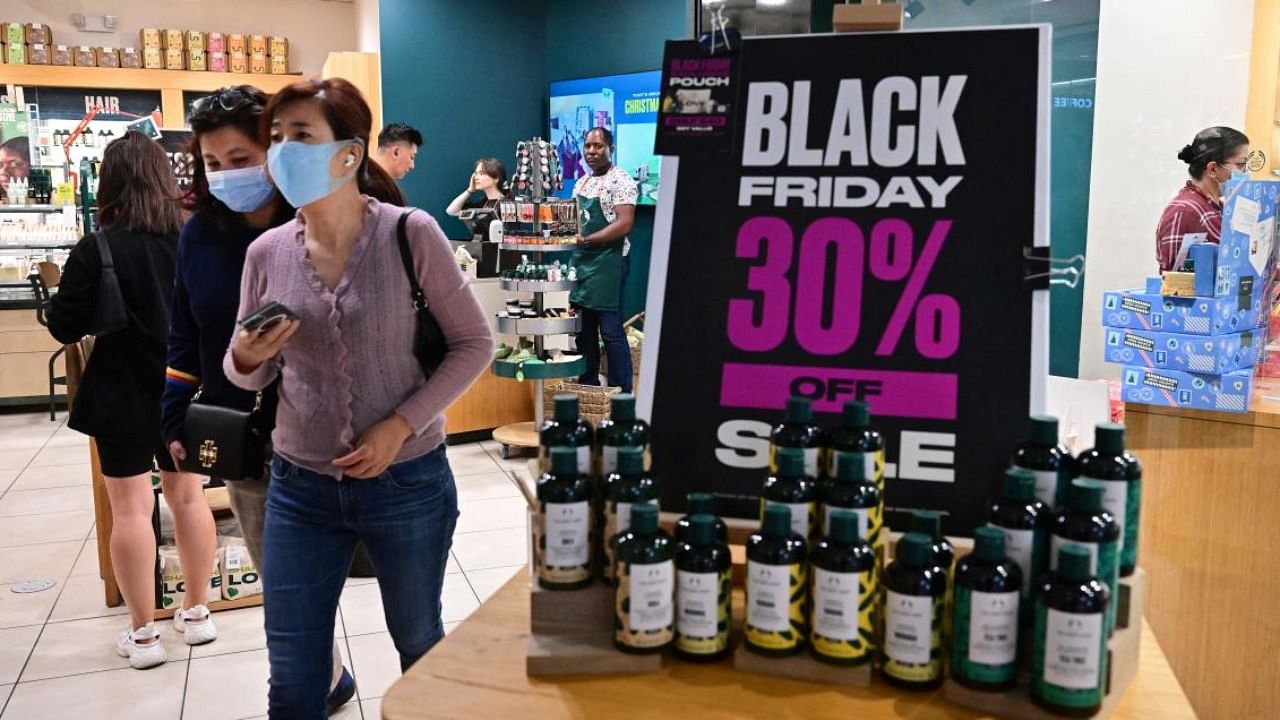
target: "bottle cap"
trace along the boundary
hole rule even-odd
[[[833,542],[845,544],[856,542],[859,538],[858,515],[849,511],[834,511],[830,517],[830,526],[828,530],[828,536]]]
[[[554,397],[554,420],[560,423],[576,423],[579,416],[579,399],[577,395],[573,394],[559,394]]]
[[[1055,446],[1059,445],[1058,434],[1058,418],[1051,416],[1031,416],[1031,422],[1030,439],[1037,444]]]
[[[866,402],[854,400],[850,400],[845,403],[843,407],[843,421],[845,426],[854,429],[864,429],[870,427],[870,415],[869,406]]]
[[[837,465],[837,477],[838,481],[860,484],[867,481],[865,459],[863,453],[853,453],[843,452],[838,454]]]
[[[707,514],[697,514],[690,517],[689,544],[702,546],[715,544],[716,533],[715,528],[715,518]]]
[[[978,559],[989,562],[1001,562],[1006,558],[1005,545],[1005,537],[1003,532],[995,528],[983,526],[974,530],[975,555]]]
[[[619,448],[617,456],[618,464],[618,473],[624,475],[634,475],[643,474],[644,470],[644,452],[642,448],[630,446]]]
[[[1105,487],[1100,481],[1085,479],[1077,479],[1072,482],[1068,495],[1068,506],[1074,510],[1086,513],[1098,513],[1104,509],[1104,500]]]
[[[621,422],[632,421],[636,419],[636,402],[634,394],[624,394],[613,395],[611,402],[611,419],[616,422]]]
[[[648,503],[634,504],[631,510],[631,519],[630,530],[636,534],[654,534],[658,528],[658,509],[655,505]]]
[[[787,400],[786,421],[790,423],[809,424],[812,420],[812,403],[810,399],[806,397],[793,395]]]
[[[773,537],[789,537],[791,533],[791,512],[789,508],[778,505],[769,505],[765,509],[761,530],[762,534]]]
[[[1125,425],[1110,423],[1101,423],[1096,426],[1095,433],[1095,450],[1106,455],[1122,455],[1125,449]]]
[[[795,448],[779,448],[777,452],[778,476],[785,477],[801,477],[805,475],[805,459],[803,450]]]
[[[932,554],[932,540],[929,536],[916,532],[905,534],[899,541],[896,549],[895,558],[910,566],[923,567],[929,565]]]
[[[714,515],[714,503],[713,496],[709,493],[704,493],[696,492],[687,494],[687,514],[692,515],[703,514]]]
[[[910,532],[923,534],[930,538],[930,544],[932,544],[932,540],[941,536],[941,514],[935,511],[919,510],[912,511],[912,518],[910,526]]]
[[[1006,468],[1003,480],[1003,495],[1009,499],[1028,502],[1035,499],[1035,490],[1036,480],[1032,471],[1017,467]]]
[[[1093,577],[1090,569],[1091,555],[1087,548],[1077,543],[1069,543],[1060,547],[1058,551],[1058,561],[1056,573],[1066,579],[1073,581],[1086,581]]]
[[[551,449],[550,453],[551,459],[551,473],[558,476],[563,475],[565,476],[578,474],[578,463],[577,453],[574,448],[564,447],[556,447]]]

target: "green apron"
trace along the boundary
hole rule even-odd
[[[620,241],[603,246],[580,247],[574,254],[572,261],[577,272],[578,286],[570,293],[570,303],[575,306],[603,312],[615,312],[619,310],[621,274],[624,242]],[[606,218],[599,200],[595,198],[580,198],[584,221],[581,228],[582,237],[586,237],[610,225]]]

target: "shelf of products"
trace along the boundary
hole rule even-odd
[[[500,316],[496,318],[498,333],[513,335],[530,336],[546,336],[578,333],[581,327],[581,321],[580,317],[562,318],[516,318]]]
[[[564,292],[574,290],[578,285],[578,281],[556,281],[509,279],[502,279],[501,284],[502,289],[510,291],[538,293],[553,292]]]
[[[545,361],[534,359],[517,362],[513,362],[505,360],[495,360],[492,364],[492,370],[494,374],[504,378],[536,380],[578,378],[585,370],[586,366],[585,359],[580,356],[561,356],[567,359],[552,361]]]
[[[0,214],[54,214],[63,212],[62,206],[48,205],[10,205],[0,204]]]
[[[557,253],[562,252],[571,252],[578,249],[578,242],[575,240],[568,243],[541,243],[537,244],[518,242],[502,242],[499,248],[504,251],[531,252],[553,252]]]

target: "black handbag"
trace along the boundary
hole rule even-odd
[[[89,335],[100,337],[123,330],[129,326],[128,308],[125,304],[108,242],[102,232],[94,232],[94,238],[101,260],[101,269],[98,288],[97,301]]]
[[[253,410],[249,412],[219,406],[196,403],[201,393],[197,392],[188,408],[183,428],[182,441],[186,456],[181,465],[181,470],[226,480],[254,479],[261,477],[266,459],[266,440],[257,420],[262,398],[259,392]]]
[[[400,216],[397,228],[397,239],[401,258],[411,290],[411,297],[416,315],[416,327],[414,343],[414,353],[425,375],[430,377],[443,361],[447,351],[447,343],[440,325],[430,312],[425,294],[417,280],[412,253],[409,246],[406,229],[408,216],[415,210],[410,209]]]

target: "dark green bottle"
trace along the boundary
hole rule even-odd
[[[954,580],[953,629],[951,663],[953,677],[963,685],[985,691],[1001,691],[1013,687],[1016,679],[1020,598],[1023,579],[1021,569],[1006,553],[1004,532],[996,528],[979,526],[974,533],[974,551],[957,562]]]
[[[1057,714],[1091,718],[1100,708],[1104,699],[1107,670],[1106,616],[1112,595],[1104,581],[1091,571],[1092,553],[1083,545],[1068,543],[1059,548],[1055,556],[1056,570],[1037,582],[1031,695],[1033,702]]]
[[[618,452],[618,469],[605,478],[602,489],[602,521],[604,544],[603,576],[607,579],[613,578],[614,551],[612,546],[619,534],[629,530],[633,508],[641,504],[651,504],[658,508],[658,487],[654,480],[645,469],[643,450],[635,447],[621,447]]]
[[[732,583],[730,550],[724,540],[717,537],[717,518],[708,514],[696,514],[690,517],[687,542],[679,543],[676,557],[677,585],[675,651],[682,658],[697,662],[708,662],[722,659],[727,655],[731,617],[731,601]]]
[[[1049,537],[1054,521],[1053,511],[1036,497],[1036,478],[1031,471],[1016,467],[1005,470],[1001,494],[987,502],[986,519],[988,526],[999,530],[1004,534],[1006,554],[1019,565],[1022,577],[1022,588],[1020,610],[1022,626],[1029,627],[1034,617],[1034,582],[1045,573],[1048,562]]]
[[[940,513],[936,511],[916,510],[912,512],[910,532],[923,534],[931,539],[931,549],[933,562],[949,574],[952,570],[955,554],[953,545],[942,533],[942,518]]]
[[[676,544],[658,525],[658,508],[652,505],[638,505],[633,508],[631,528],[617,538],[616,549],[617,554],[615,592],[615,647],[624,652],[639,654],[659,653],[674,639],[675,603],[675,566]]]
[[[534,528],[534,560],[540,587],[550,590],[572,590],[585,587],[591,583],[592,514],[591,509],[592,486],[589,477],[577,473],[577,452],[570,448],[562,447],[551,450],[551,470],[538,479],[536,491],[539,506]]]
[[[1058,441],[1058,419],[1051,416],[1031,416],[1029,439],[1013,451],[1011,458],[1011,465],[1032,471],[1036,481],[1036,497],[1052,509],[1057,509],[1065,505],[1070,481],[1075,476],[1074,463],[1069,450]]]
[[[1103,504],[1106,510],[1114,516],[1121,529],[1119,573],[1122,578],[1132,575],[1136,568],[1139,532],[1142,466],[1138,459],[1125,449],[1125,427],[1119,424],[1103,423],[1095,427],[1095,447],[1085,451],[1076,459],[1076,468],[1079,478],[1096,480],[1104,484]]]
[[[881,668],[885,679],[889,684],[908,689],[934,689],[943,682],[943,632],[945,599],[947,591],[947,574],[934,560],[934,543],[929,536],[913,532],[905,535],[898,542],[894,560],[885,570],[881,606],[884,619],[884,634],[881,649]]]
[[[704,514],[714,517],[716,539],[720,542],[728,543],[727,526],[721,518],[715,513],[714,504],[714,496],[709,493],[695,493],[687,493],[686,515],[678,519],[674,528],[675,539],[679,542],[688,542],[691,518],[696,515]]]
[[[837,461],[837,472],[832,480],[821,487],[822,514],[821,533],[830,533],[830,520],[832,513],[843,510],[855,513],[858,521],[858,536],[864,539],[878,551],[882,549],[884,540],[883,525],[883,504],[882,497],[874,481],[866,475],[866,468],[860,457],[853,454],[845,454]]]
[[[636,397],[631,394],[619,394],[612,397],[610,417],[602,421],[597,430],[597,440],[601,446],[601,472],[603,477],[617,470],[618,449],[624,447],[637,447],[644,451],[649,446],[650,428],[647,422],[636,417]]]
[[[870,425],[870,411],[867,403],[855,400],[844,403],[842,415],[842,426],[830,433],[829,442],[828,477],[834,477],[838,471],[839,458],[843,455],[853,454],[859,456],[866,465],[866,477],[874,481],[883,497],[884,491],[885,443],[882,434]]]
[[[579,396],[572,394],[559,394],[554,397],[554,412],[552,417],[544,421],[540,434],[540,443],[548,453],[553,449],[559,447],[570,447],[577,453],[577,468],[580,475],[591,476],[591,456],[594,439],[594,433],[589,422],[579,415]]]
[[[766,509],[771,506],[781,506],[789,509],[792,531],[809,540],[817,536],[817,511],[818,487],[816,478],[806,474],[804,455],[800,449],[785,447],[778,450],[778,469],[765,480],[761,495],[761,521],[763,522]]]
[[[1104,507],[1105,488],[1102,483],[1093,480],[1077,479],[1072,482],[1068,495],[1067,507],[1057,513],[1050,543],[1050,569],[1055,570],[1054,563],[1061,547],[1069,543],[1079,543],[1091,553],[1090,575],[1101,578],[1105,582],[1113,598],[1118,597],[1118,564],[1121,533],[1119,525],[1115,519]],[[1117,603],[1113,602],[1108,606],[1106,631],[1108,637],[1115,626],[1115,609]]]
[[[804,473],[816,480],[820,475],[825,476],[824,462],[823,458],[825,441],[825,435],[821,428],[813,423],[812,403],[810,399],[802,396],[793,396],[788,399],[785,421],[773,428],[771,435],[770,471],[776,472],[779,468],[778,451],[782,448],[793,448],[799,450],[803,457]]]
[[[791,531],[790,511],[784,506],[771,506],[765,510],[761,529],[750,536],[747,543],[748,564],[746,590],[745,648],[761,655],[775,657],[789,656],[800,650],[807,634],[805,612],[807,604],[807,545],[804,537]]]
[[[838,509],[830,517],[828,534],[816,544],[810,557],[812,610],[810,643],[811,653],[817,660],[834,665],[854,666],[868,663],[875,654],[875,623],[879,592],[876,568],[877,556],[871,545],[859,535],[859,519],[855,513]]]

